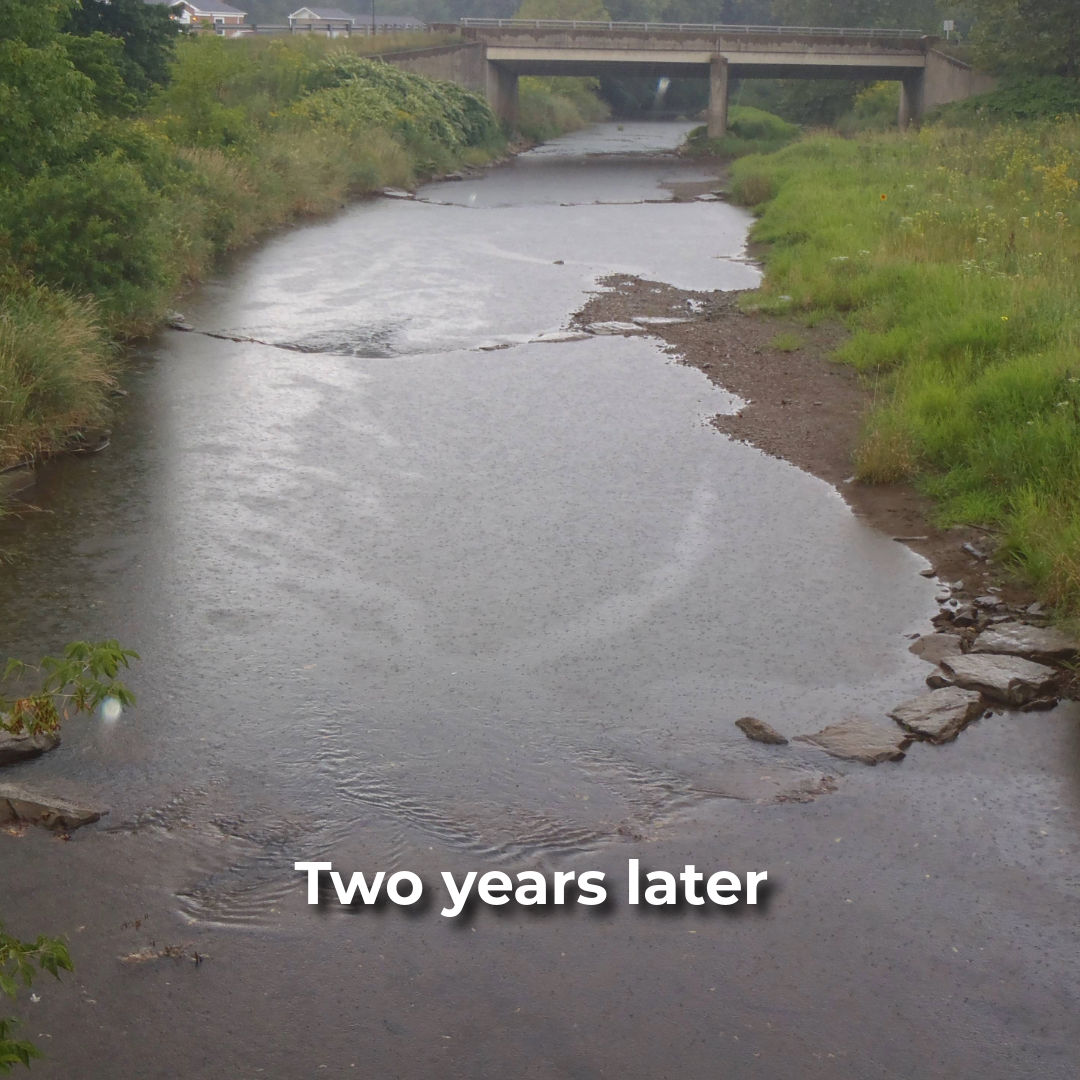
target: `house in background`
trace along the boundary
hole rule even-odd
[[[325,33],[331,37],[349,36],[358,17],[336,8],[310,7],[304,6],[288,16],[290,31],[305,31]]]
[[[197,3],[192,0],[143,0],[144,3],[151,3],[170,10],[176,22],[193,30],[213,30],[219,37],[234,38],[249,31],[244,24],[247,20],[247,12],[226,3],[221,3],[216,0],[201,0]]]
[[[368,35],[375,33],[391,33],[426,30],[426,23],[411,16],[370,14],[350,14],[337,8],[305,7],[299,9],[288,16],[290,30],[297,32],[310,32],[327,34],[332,37],[351,34]]]
[[[220,36],[234,37],[249,32],[245,25],[247,13],[219,0],[148,0],[144,2],[170,8],[172,16],[181,25],[195,29],[212,30]]]

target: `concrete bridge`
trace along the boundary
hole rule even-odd
[[[897,81],[901,85],[899,119],[901,127],[922,117],[927,108],[990,90],[994,81],[935,49],[937,39],[909,30],[747,26],[501,19],[463,19],[460,23],[435,28],[459,31],[481,65],[474,78],[499,117],[512,126],[516,119],[519,75],[563,76],[596,76],[604,74],[707,78],[709,82],[708,131],[712,137],[724,134],[727,124],[729,79],[734,78],[835,78]]]

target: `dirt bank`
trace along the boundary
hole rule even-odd
[[[1028,605],[1035,597],[987,558],[994,546],[991,536],[973,528],[940,529],[934,525],[932,501],[905,485],[867,485],[853,479],[853,454],[874,392],[850,368],[828,359],[846,332],[836,324],[808,328],[794,319],[743,313],[737,292],[686,292],[661,283],[617,275],[604,280],[605,291],[596,294],[573,320],[578,327],[602,321],[628,321],[635,317],[685,317],[689,321],[649,327],[649,332],[666,340],[679,362],[699,368],[716,384],[748,401],[736,415],[717,415],[712,422],[718,429],[831,482],[860,517],[924,555],[943,582],[964,582],[952,596],[978,596],[993,588],[1011,605]]]

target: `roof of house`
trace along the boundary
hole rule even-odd
[[[338,8],[331,8],[304,6],[289,15],[288,19],[302,18],[308,12],[317,19],[328,21],[344,21],[355,22],[360,17],[345,12]]]
[[[144,0],[144,3],[174,7],[178,6],[182,3],[186,3],[196,14],[205,16],[220,15],[235,15],[246,16],[247,12],[232,6],[219,0],[203,0],[199,2],[195,0]]]
[[[350,14],[337,8],[314,7],[305,5],[287,17],[291,20],[308,18],[308,12],[313,19],[330,22],[349,21],[358,25],[371,25],[373,20],[376,26],[409,27],[426,25],[423,21],[411,16],[401,15],[381,15],[377,14],[373,17],[369,14]]]
[[[412,16],[398,15],[387,15],[383,16],[375,15],[375,25],[405,26],[422,26],[426,25],[423,21]],[[370,23],[371,19],[370,16],[358,16],[357,21]]]

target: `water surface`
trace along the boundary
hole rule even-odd
[[[71,639],[117,637],[143,657],[132,678],[140,706],[107,726],[97,720],[69,724],[60,751],[19,770],[19,780],[111,809],[106,827],[83,831],[71,842],[3,837],[0,908],[10,929],[74,933],[78,975],[48,990],[34,1023],[50,1037],[42,1076],[923,1075],[937,1058],[898,1037],[893,1008],[910,1008],[930,986],[971,1023],[980,1006],[960,1003],[975,968],[940,970],[958,939],[975,965],[975,934],[959,890],[914,899],[926,887],[912,844],[935,850],[931,874],[951,868],[955,855],[926,811],[955,780],[939,773],[962,749],[916,748],[902,785],[891,770],[853,769],[804,746],[774,750],[749,743],[732,725],[746,713],[765,719],[790,736],[912,697],[924,677],[923,663],[906,653],[906,635],[925,628],[935,584],[919,576],[919,557],[858,521],[825,483],[720,435],[706,421],[739,405],[649,338],[535,339],[565,326],[599,280],[627,272],[694,290],[753,286],[758,271],[744,259],[748,216],[727,204],[673,202],[667,183],[703,177],[666,153],[685,126],[606,125],[539,149],[473,180],[428,185],[415,201],[378,199],[273,238],[184,305],[194,329],[256,340],[166,331],[136,354],[110,450],[93,458],[61,460],[22,495],[35,508],[7,526],[3,542],[12,555],[0,587],[6,652],[32,658]],[[305,906],[294,859],[328,858],[347,870],[608,867],[617,877],[630,859],[771,870],[780,890],[766,913],[710,920],[481,914],[467,928],[434,914],[318,914]],[[1074,1025],[1048,983],[1017,988],[1036,973],[1024,943],[995,938],[1015,977],[1002,1008],[1021,1031],[1027,1001],[1040,1001],[1052,1033],[1041,1037],[1042,1076],[1066,1060],[1063,1025]],[[938,1057],[1006,1077],[1003,1042],[942,1035]],[[984,815],[984,777],[934,812],[964,832],[963,860],[997,834],[991,825],[966,837],[972,800]],[[119,963],[150,940],[190,943],[213,958],[200,966]],[[1017,756],[1012,727],[984,725],[986,772]],[[1037,787],[1037,802],[1076,812],[1075,784],[1065,778]],[[874,1025],[882,1025],[882,1056],[868,1063]],[[1020,905],[1019,880],[1007,882],[1007,912]],[[1076,740],[1065,719],[1047,722],[1058,738]]]

